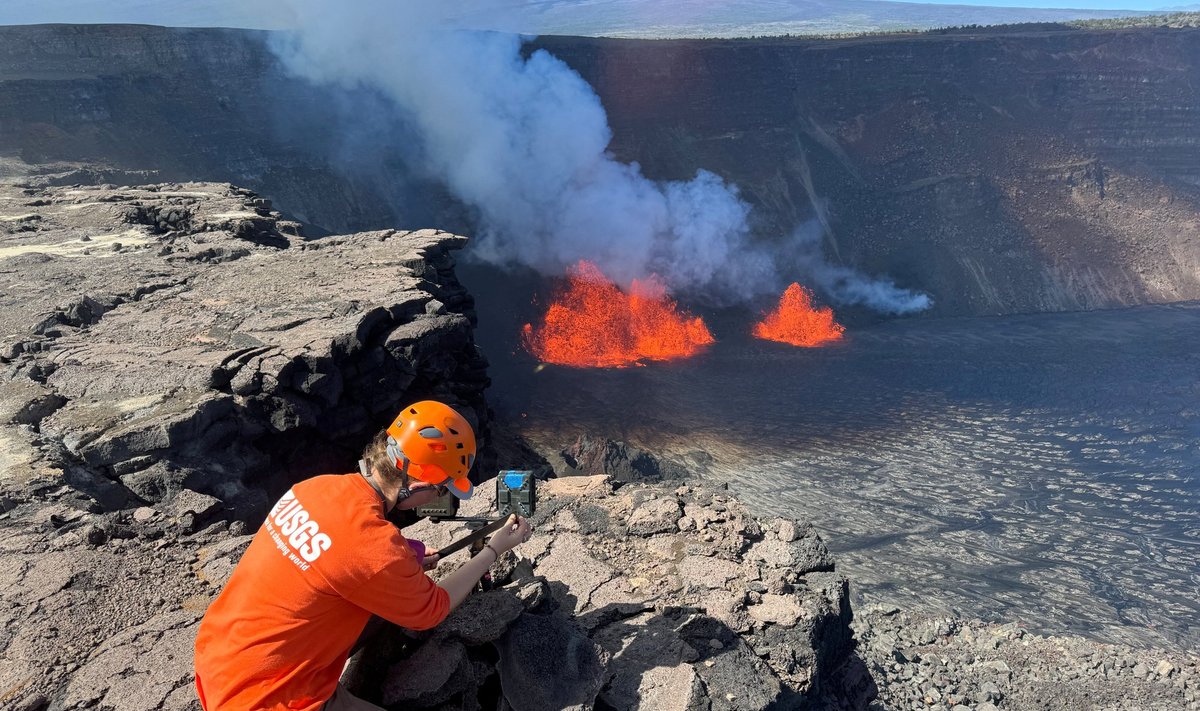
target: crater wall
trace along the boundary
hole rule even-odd
[[[614,133],[610,148],[619,159],[638,162],[652,179],[682,179],[705,167],[736,183],[754,208],[761,239],[784,241],[795,228],[821,229],[827,258],[932,294],[935,314],[983,314],[1104,308],[1200,299],[1200,97],[1195,80],[1200,63],[1200,31],[1189,29],[1079,30],[1051,28],[834,40],[777,39],[646,41],[545,37],[530,47],[547,49],[577,70],[599,92]],[[472,216],[411,162],[413,140],[376,95],[317,89],[287,75],[267,47],[269,33],[123,26],[0,27],[0,173],[51,173],[58,182],[147,182],[127,171],[153,171],[161,179],[229,180],[267,194],[285,213],[329,231],[432,226],[470,233]]]
[[[1063,29],[1031,32],[948,33],[833,41],[785,39],[647,42],[547,38],[540,44],[575,67],[601,95],[614,131],[613,152],[659,178],[684,179],[703,166],[735,182],[758,209],[763,234],[776,237],[814,220],[824,232],[826,257],[933,293],[936,312],[969,314],[1089,309],[1200,298],[1200,236],[1195,218],[1200,172],[1200,101],[1194,82],[1200,61],[1200,32],[1163,30],[1088,32]]]

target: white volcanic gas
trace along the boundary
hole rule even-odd
[[[739,197],[737,188],[709,171],[699,170],[690,181],[654,181],[644,176],[638,164],[618,162],[606,151],[612,135],[604,109],[592,88],[566,64],[543,50],[523,54],[520,36],[455,29],[441,12],[428,4],[372,1],[334,8],[315,0],[288,0],[299,29],[277,45],[278,52],[295,72],[314,81],[376,89],[388,98],[419,138],[414,157],[479,214],[481,232],[473,253],[496,265],[520,264],[557,276],[570,265],[586,259],[623,286],[655,274],[671,292],[702,292],[715,301],[734,302],[777,291],[792,277],[778,241],[751,239],[750,206]],[[893,288],[896,298],[880,310],[903,313],[928,305],[917,295]],[[845,289],[831,289],[827,295],[837,301],[879,307],[878,299],[864,299]],[[842,267],[860,281],[872,280]]]

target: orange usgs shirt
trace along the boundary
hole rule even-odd
[[[200,625],[195,648],[196,681],[202,704],[207,711],[236,711],[264,709],[318,710],[333,693],[350,650],[372,613],[409,629],[431,629],[449,613],[449,595],[426,576],[398,529],[384,518],[384,505],[379,495],[361,475],[323,475],[298,483],[275,504],[217,599],[212,603]]]

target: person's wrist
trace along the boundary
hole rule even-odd
[[[500,553],[490,542],[485,545],[485,547],[493,552],[494,556],[493,563],[498,562],[500,555]]]

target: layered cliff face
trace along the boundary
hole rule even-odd
[[[768,221],[767,232],[778,234],[814,218],[825,229],[827,256],[932,292],[941,314],[1085,309],[1200,297],[1200,233],[1194,218],[1200,181],[1200,95],[1192,83],[1200,64],[1200,34],[1192,31],[1052,32],[1024,34],[944,35],[835,41],[774,40],[654,43],[546,39],[542,45],[578,69],[603,97],[614,131],[613,149],[621,158],[638,160],[650,174],[681,179],[702,165],[735,181]]]
[[[1200,64],[1200,32],[1192,30],[1054,31],[942,34],[835,41],[775,40],[647,42],[548,37],[537,43],[578,70],[600,94],[613,129],[612,151],[622,160],[637,160],[652,179],[687,178],[706,167],[733,181],[754,206],[762,239],[781,241],[800,225],[823,231],[827,258],[932,294],[935,314],[977,314],[1099,308],[1200,298],[1200,138],[1200,93],[1193,81]],[[470,229],[468,215],[411,162],[413,145],[379,99],[367,93],[317,89],[287,76],[266,46],[266,33],[128,27],[47,26],[0,29],[0,77],[6,99],[0,107],[0,161],[11,174],[58,162],[160,172],[159,176],[232,180],[269,194],[284,211],[329,230],[402,225]],[[111,171],[94,179],[123,180]],[[93,180],[77,173],[59,180]]]

